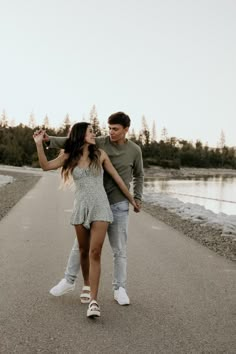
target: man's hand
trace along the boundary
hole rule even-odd
[[[138,213],[139,212],[140,212],[142,204],[140,200],[136,199],[135,198],[136,207],[134,207],[134,212]]]
[[[40,130],[36,131],[35,131],[33,135],[33,138],[36,144],[42,144],[43,140],[43,133],[44,135],[43,131],[38,131]]]
[[[40,134],[42,134],[43,135],[42,140],[44,142],[48,142],[50,140],[48,135],[45,130],[41,129],[40,130],[36,130],[34,133],[34,136]]]

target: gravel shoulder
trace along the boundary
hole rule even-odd
[[[143,210],[156,218],[161,221],[186,235],[219,254],[220,255],[226,257],[232,261],[236,261],[236,240],[230,237],[223,236],[221,231],[212,227],[199,224],[200,223],[195,223],[189,220],[184,220],[179,216],[157,205],[152,205],[147,203],[143,203]]]
[[[11,176],[15,179],[13,183],[9,183],[1,187],[0,188],[0,221],[4,217],[17,202],[36,184],[41,177],[27,173],[8,171],[10,170],[0,169],[0,175],[4,175]]]

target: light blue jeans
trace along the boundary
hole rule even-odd
[[[109,225],[107,233],[108,233],[109,241],[112,249],[113,255],[113,263],[114,267],[113,274],[113,289],[115,290],[121,287],[126,288],[127,274],[127,257],[126,253],[127,247],[128,223],[129,204],[128,201],[123,201],[118,203],[117,203],[110,206],[113,214],[113,223]],[[80,269],[80,259],[78,242],[76,237],[72,249],[70,253],[65,273],[65,277],[69,283],[73,284],[76,279]]]

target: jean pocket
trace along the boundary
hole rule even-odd
[[[112,211],[115,212],[128,212],[129,210],[129,205],[128,201],[121,201],[123,202],[116,203],[112,205],[111,206]]]

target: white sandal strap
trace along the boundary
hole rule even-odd
[[[80,298],[83,298],[90,299],[90,294],[88,293],[81,293],[80,296]]]
[[[99,309],[99,306],[96,300],[92,300],[89,304],[89,308],[90,307],[94,305]]]
[[[99,307],[94,305],[93,304],[90,308],[89,306],[89,310],[92,311],[96,311],[100,313],[101,312]]]
[[[83,286],[82,291],[90,291],[90,286]]]

